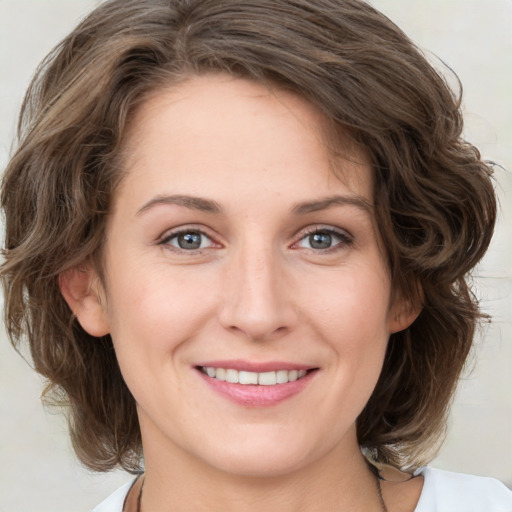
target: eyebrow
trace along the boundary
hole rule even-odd
[[[335,195],[317,200],[299,203],[292,208],[292,213],[299,215],[302,215],[328,209],[337,206],[353,206],[366,212],[372,214],[375,206],[369,201],[363,197],[358,195]]]
[[[345,196],[341,195],[335,195],[316,200],[299,203],[293,206],[291,212],[296,215],[303,215],[328,209],[337,206],[353,206],[362,210],[368,213],[372,213],[374,205],[362,196],[356,195]],[[195,196],[183,195],[160,195],[155,197],[146,203],[138,210],[136,215],[139,215],[159,205],[173,205],[182,206],[194,210],[217,214],[221,214],[223,211],[222,207],[215,201],[208,199]]]
[[[146,203],[137,212],[138,215],[158,205],[176,205],[185,207],[190,209],[219,214],[222,213],[222,207],[216,202],[212,200],[194,196],[182,195],[160,195],[162,196],[157,196]]]

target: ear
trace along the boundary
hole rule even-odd
[[[397,294],[390,309],[388,319],[388,326],[390,334],[405,330],[414,322],[421,312],[423,299],[423,290],[420,284],[418,284],[417,296],[418,300],[406,299]]]
[[[106,335],[110,332],[106,309],[106,299],[103,287],[95,271],[88,265],[82,265],[63,272],[59,275],[59,287],[64,298],[72,311],[76,316],[82,328],[92,336],[99,337]]]

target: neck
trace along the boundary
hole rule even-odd
[[[350,443],[342,443],[320,458],[297,469],[269,476],[241,475],[227,472],[207,464],[175,447],[166,451],[161,449],[162,445],[154,444],[155,451],[145,445],[146,470],[142,511],[177,512],[188,510],[206,510],[213,512],[261,512],[271,510],[283,512],[315,512],[360,510],[382,512],[375,476],[369,469],[358,448],[354,433]]]

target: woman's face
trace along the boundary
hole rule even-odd
[[[354,424],[379,378],[389,334],[404,327],[399,305],[390,303],[390,279],[376,231],[372,208],[372,184],[370,167],[364,153],[353,152],[345,158],[333,158],[324,143],[325,120],[312,106],[288,92],[271,92],[254,82],[217,75],[191,79],[151,97],[137,112],[127,141],[126,175],[116,195],[107,230],[103,316],[104,328],[111,334],[123,376],[137,403],[147,464],[161,457],[186,460],[234,473],[250,475],[278,475],[301,468],[324,458],[354,455],[358,450]]]

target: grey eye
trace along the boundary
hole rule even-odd
[[[308,236],[309,246],[314,249],[327,249],[331,247],[333,242],[333,236],[325,231],[321,233],[315,233]]]
[[[299,241],[299,247],[309,249],[320,251],[325,251],[339,247],[340,249],[352,243],[351,237],[347,234],[343,232],[340,232],[329,229],[319,229],[306,235]]]
[[[179,247],[183,249],[197,249],[201,247],[201,235],[197,233],[185,233],[187,234],[182,234],[177,237],[177,242]]]
[[[174,247],[184,250],[196,250],[201,249],[207,247],[212,243],[209,237],[200,232],[196,231],[187,231],[178,233],[171,236],[164,242]]]

